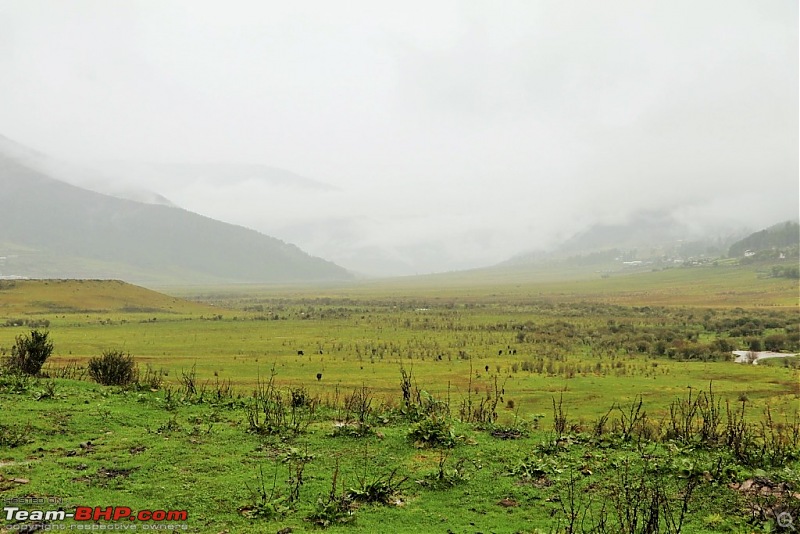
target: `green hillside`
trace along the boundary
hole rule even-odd
[[[777,249],[789,249],[793,248],[795,252],[800,244],[800,225],[796,222],[787,221],[787,222],[777,224],[766,229],[754,233],[735,243],[730,247],[728,256],[733,257],[739,257],[744,256],[746,251],[755,253],[766,250]]]
[[[0,280],[0,317],[6,318],[27,315],[63,313],[135,313],[206,314],[215,312],[214,308],[167,295],[117,280]]]

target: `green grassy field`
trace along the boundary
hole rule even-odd
[[[671,532],[665,518],[677,518],[681,495],[692,494],[683,532],[737,532],[776,527],[776,507],[795,505],[778,491],[756,497],[731,487],[759,476],[780,488],[796,487],[800,440],[797,412],[800,393],[797,359],[772,360],[768,365],[739,365],[729,361],[730,350],[758,347],[798,351],[797,281],[763,277],[764,267],[737,268],[722,266],[613,275],[607,279],[584,271],[565,281],[550,273],[530,275],[510,270],[481,277],[474,273],[312,288],[249,286],[170,289],[170,296],[115,282],[4,281],[0,295],[0,348],[7,355],[16,337],[46,322],[55,349],[46,369],[52,378],[20,379],[5,375],[0,388],[0,488],[5,498],[33,495],[65,499],[65,506],[129,506],[134,509],[188,509],[187,529],[196,532],[270,532],[289,526],[296,532],[322,528],[308,516],[333,518],[342,493],[351,490],[342,518],[356,520],[329,529],[365,532],[566,532],[623,530],[621,506],[611,495],[629,486],[642,492],[627,499],[642,503],[660,491],[660,532]],[[161,385],[123,388],[93,385],[83,369],[88,359],[110,349],[133,354],[141,372],[163,373]],[[699,438],[700,418],[688,422],[688,437],[675,430],[678,413],[710,388],[718,403],[719,439]],[[264,408],[264,384],[271,378],[283,410],[295,403],[302,428],[270,428],[252,418]],[[733,413],[741,407],[752,454],[729,445]],[[356,496],[409,477],[379,504],[356,504]],[[449,437],[447,446],[417,448],[407,435]],[[417,397],[405,399],[400,388],[402,371],[411,372]],[[356,400],[370,400],[360,427]],[[646,418],[631,415],[640,398]],[[579,511],[585,520],[581,531],[574,521]],[[575,498],[595,492],[606,499]],[[608,530],[596,526],[607,515]]]

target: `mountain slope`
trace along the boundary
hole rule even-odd
[[[125,183],[108,176],[117,176],[112,172],[106,175],[94,169],[56,159],[20,144],[0,134],[0,155],[15,160],[31,170],[41,173],[54,179],[96,192],[116,197],[145,203],[175,206],[170,200],[159,194],[134,183]]]
[[[736,257],[743,256],[746,251],[756,252],[776,248],[781,248],[798,247],[800,244],[800,226],[797,222],[788,221],[771,226],[766,229],[754,233],[731,245],[728,254],[731,257]]]
[[[25,250],[24,254],[8,253],[1,274],[35,277],[54,276],[60,261],[72,266],[68,276],[127,277],[131,280],[192,283],[215,281],[238,282],[282,282],[349,279],[351,274],[331,262],[310,256],[294,246],[245,228],[224,223],[177,208],[129,201],[89,191],[54,179],[25,165],[24,159],[0,152],[0,256],[8,249]],[[40,257],[42,262],[30,261],[31,255]],[[16,264],[14,256],[28,260]],[[24,266],[24,273],[14,267]]]
[[[723,255],[731,243],[743,235],[741,230],[720,227],[702,231],[692,227],[668,211],[641,211],[630,215],[625,221],[611,224],[596,224],[574,235],[549,251],[530,252],[516,256],[504,263],[511,265],[532,263],[550,260],[568,260],[579,264],[602,263],[621,258],[632,260],[645,260],[668,257],[680,258]]]

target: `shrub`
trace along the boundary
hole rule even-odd
[[[47,359],[51,354],[53,350],[53,343],[48,339],[49,333],[36,330],[32,330],[29,335],[16,337],[15,344],[12,348],[11,355],[4,363],[5,368],[13,373],[20,373],[34,376],[38,374]]]
[[[351,394],[345,396],[343,408],[344,412],[339,415],[338,419],[334,424],[334,436],[364,437],[373,433],[372,427],[375,419],[375,415],[371,405],[373,397],[371,391],[365,385],[360,388],[355,388]]]
[[[331,485],[331,489],[327,497],[319,496],[314,511],[306,519],[319,527],[326,528],[331,525],[352,523],[355,519],[354,510],[354,504],[346,491],[342,488],[341,493],[339,490],[339,460],[336,458]]]
[[[9,372],[11,373],[0,374],[0,391],[12,394],[21,394],[25,393],[34,385],[35,381],[33,378],[28,375],[16,372]]]
[[[32,434],[32,428],[29,422],[24,428],[16,425],[4,425],[0,424],[0,447],[15,448],[19,446],[24,445],[33,441],[30,437]]]
[[[127,385],[135,381],[137,373],[135,364],[132,356],[121,351],[109,350],[105,350],[100,357],[95,357],[89,360],[88,365],[88,371],[90,376],[97,382],[103,385]]]
[[[441,451],[438,463],[438,469],[436,472],[427,474],[423,479],[417,481],[421,486],[433,489],[447,489],[470,480],[470,476],[465,465],[468,460],[465,458],[458,459],[452,468],[446,467],[446,463],[449,456],[449,451]],[[471,460],[472,466],[476,469],[480,469],[481,465]]]
[[[403,477],[395,478],[398,469],[396,468],[386,475],[382,475],[370,481],[365,477],[358,477],[359,486],[356,488],[350,488],[346,494],[347,498],[353,502],[375,503],[382,504],[392,504],[397,501],[396,497],[399,493],[402,485],[407,481],[409,477]]]
[[[440,447],[451,448],[455,446],[455,433],[453,428],[449,421],[445,418],[431,414],[426,418],[414,424],[408,434],[409,439],[412,440],[417,448],[423,448]]]
[[[773,334],[766,337],[763,342],[764,348],[768,351],[780,351],[784,349],[787,344],[788,339],[786,335],[780,334]]]
[[[272,435],[295,436],[304,432],[314,419],[319,399],[312,398],[304,388],[289,389],[288,394],[284,395],[278,388],[275,382],[276,371],[273,365],[268,381],[263,381],[259,378],[257,387],[253,394],[252,400],[247,407],[247,412],[249,423],[249,431],[257,434]]]
[[[159,371],[154,370],[150,364],[148,364],[145,370],[144,374],[137,373],[137,385],[139,389],[157,390],[162,386],[165,373],[163,369],[157,370]]]

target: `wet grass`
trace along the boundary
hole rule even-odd
[[[668,437],[672,404],[711,387],[724,406],[746,404],[745,420],[755,447],[775,447],[774,432],[792,432],[800,391],[796,358],[741,366],[728,361],[728,352],[771,338],[796,351],[799,319],[795,288],[784,281],[758,278],[756,270],[717,270],[630,274],[625,283],[609,279],[526,282],[511,273],[489,285],[472,285],[472,278],[409,280],[312,289],[289,287],[193,288],[193,302],[101,283],[81,297],[71,284],[36,282],[33,294],[0,292],[0,322],[15,317],[47,319],[56,351],[47,368],[52,378],[22,379],[0,375],[0,491],[4,498],[34,496],[63,499],[62,506],[114,506],[188,511],[190,532],[309,531],[328,523],[332,531],[373,532],[567,532],[624,530],[613,496],[624,472],[644,493],[633,500],[654,502],[662,519],[677,510],[693,481],[684,532],[735,532],[775,527],[776,507],[794,505],[783,493],[797,491],[798,453],[794,444],[750,459],[718,444]],[[164,370],[160,387],[105,387],[89,382],[82,366],[106,349],[132,353],[141,370]],[[253,398],[271,378],[285,406],[294,406],[309,419],[293,430],[263,423],[272,412]],[[634,432],[614,430],[614,418],[641,399],[649,423]],[[367,414],[359,416],[347,398],[366,390],[372,400]],[[7,350],[26,326],[0,327],[0,346]],[[771,489],[756,495],[736,488],[750,480],[769,481]],[[401,369],[413,373],[407,400],[401,387]],[[597,422],[611,412],[605,432],[597,434]],[[557,431],[555,401],[566,416]],[[573,522],[576,513],[586,518],[581,529]],[[253,406],[263,411],[253,426]],[[494,406],[476,417],[477,407]]]

